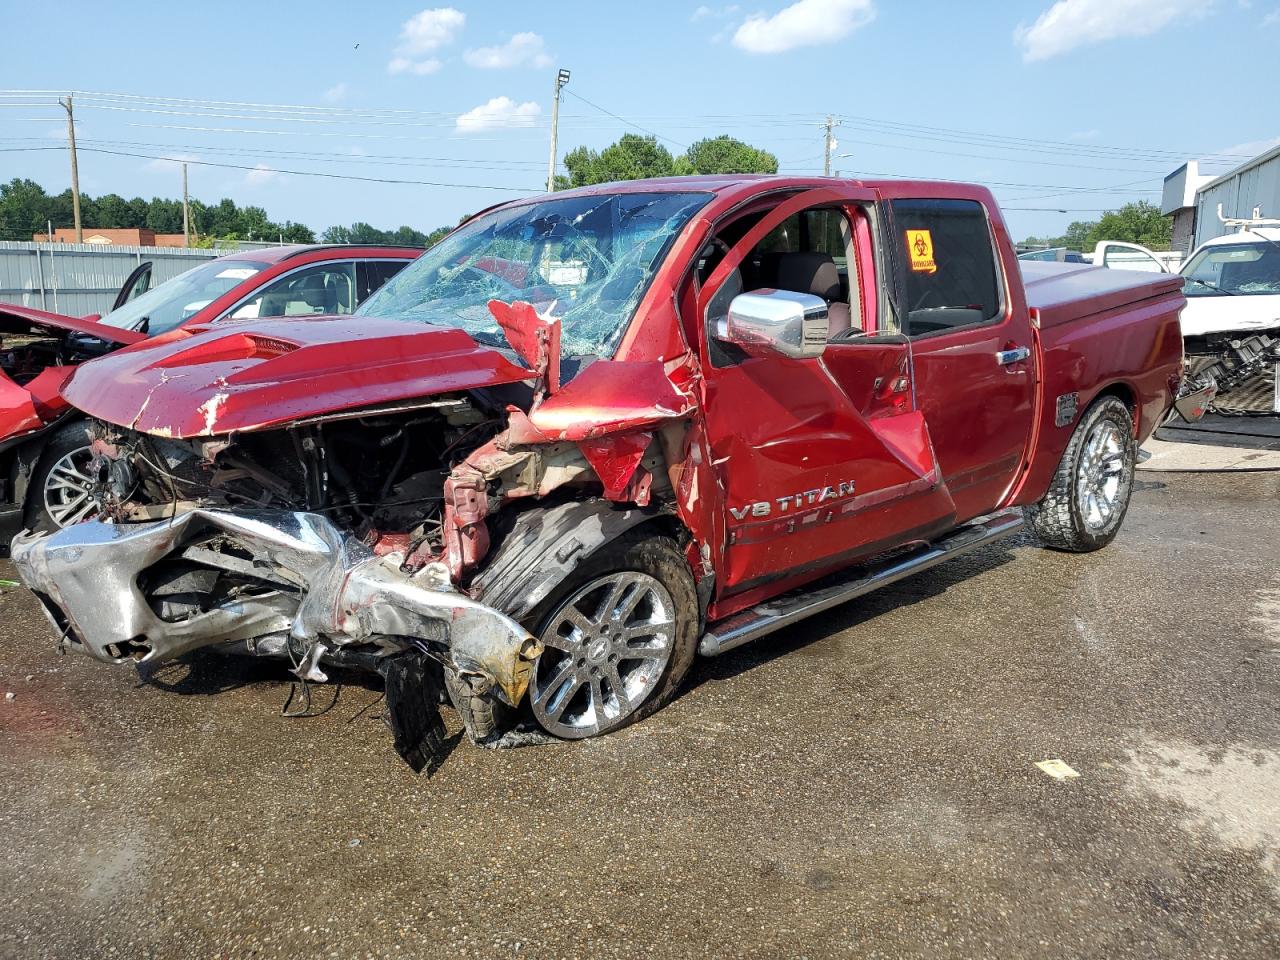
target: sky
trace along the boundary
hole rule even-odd
[[[776,154],[785,173],[821,173],[824,117],[837,117],[834,169],[844,176],[897,176],[977,181],[994,189],[1016,238],[1059,233],[1073,220],[1089,220],[1132,199],[1158,201],[1162,178],[1187,158],[1208,157],[1204,172],[1221,173],[1280,141],[1280,123],[1265,62],[1255,59],[1252,80],[1234,65],[1280,43],[1280,0],[797,0],[708,4],[669,2],[456,2],[447,7],[395,2],[132,3],[128,6],[56,0],[40,7],[3,0],[0,21],[40,29],[6,29],[0,40],[0,182],[27,176],[55,193],[69,185],[65,117],[56,98],[74,92],[82,192],[180,197],[179,158],[188,161],[192,197],[264,206],[271,219],[300,221],[316,229],[357,221],[429,230],[502,200],[538,192],[545,186],[555,71],[571,70],[560,113],[560,155],[579,145],[600,149],[627,132],[654,134],[675,154],[702,137],[729,134]]]

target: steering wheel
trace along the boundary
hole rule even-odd
[[[699,287],[701,287],[710,277],[714,270],[730,252],[730,248],[728,244],[719,237],[715,236],[708,241],[720,254],[719,259],[713,262],[710,256],[706,257],[706,262],[699,276]]]

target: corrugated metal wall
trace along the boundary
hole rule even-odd
[[[1223,225],[1218,218],[1217,207],[1221,203],[1224,217],[1250,218],[1254,207],[1261,206],[1263,217],[1280,218],[1280,154],[1268,158],[1201,190],[1197,195],[1196,245],[1234,230]]]
[[[151,286],[155,286],[209,259],[232,252],[223,250],[79,244],[54,244],[0,240],[0,301],[76,316],[107,313],[122,283],[141,262],[150,261],[153,265]]]

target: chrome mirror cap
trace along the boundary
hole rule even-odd
[[[816,295],[766,288],[737,295],[729,305],[727,320],[716,333],[717,339],[734,344],[751,356],[780,356],[792,359],[809,359],[821,356],[825,349],[828,331],[828,304]]]

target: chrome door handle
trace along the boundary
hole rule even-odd
[[[1009,365],[1027,360],[1030,355],[1030,348],[1023,346],[1013,348],[999,351],[995,353],[997,363],[1001,365]]]

